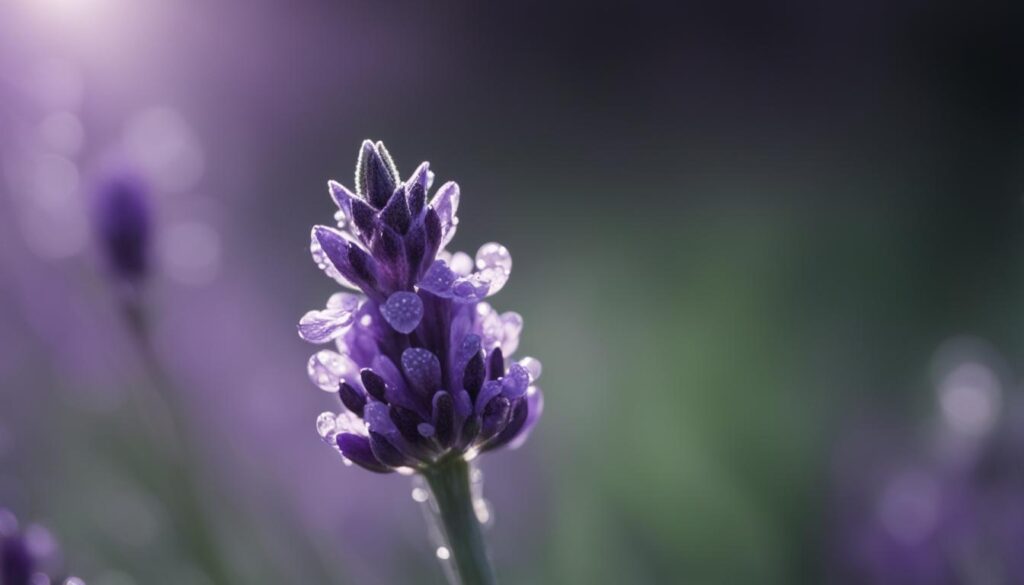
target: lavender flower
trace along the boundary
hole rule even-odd
[[[118,279],[131,284],[138,284],[148,275],[150,260],[150,243],[152,232],[152,220],[147,187],[141,179],[132,174],[122,173],[106,177],[96,190],[96,225],[100,245],[110,269]]]
[[[345,410],[320,414],[316,427],[324,439],[337,446],[346,460],[375,472],[422,471],[451,458],[470,459],[480,452],[522,443],[538,419],[542,408],[542,393],[535,383],[541,372],[540,362],[531,358],[511,360],[524,322],[516,312],[499,313],[483,300],[499,291],[510,277],[511,257],[505,247],[495,243],[484,244],[473,259],[463,252],[449,253],[443,249],[455,235],[460,192],[457,183],[447,182],[428,200],[434,175],[424,161],[404,183],[383,143],[363,142],[355,173],[355,192],[331,180],[329,190],[338,208],[338,228],[319,225],[312,229],[311,250],[315,263],[340,285],[363,293],[339,292],[329,298],[326,309],[308,312],[299,323],[299,334],[305,340],[320,344],[335,342],[338,352],[323,348],[309,360],[308,373],[315,384],[325,391],[337,392]]]
[[[38,525],[30,525],[24,531],[20,530],[15,516],[7,510],[0,508],[0,585],[35,585],[45,583],[62,583],[66,585],[84,585],[83,581],[75,577],[67,577],[62,581],[48,567],[53,564],[56,547],[52,537],[46,529]]]

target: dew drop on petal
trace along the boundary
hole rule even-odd
[[[476,255],[476,266],[480,273],[481,279],[489,283],[488,295],[494,294],[501,290],[507,282],[511,273],[512,265],[511,255],[505,246],[492,242],[482,245]]]
[[[332,295],[325,306],[329,309],[345,310],[353,312],[357,310],[363,297],[361,295],[347,292],[339,292]]]
[[[400,291],[392,294],[380,308],[381,316],[397,331],[404,334],[411,333],[419,324],[423,316],[423,302],[417,294],[406,291]]]
[[[335,419],[336,415],[332,412],[327,411],[320,414],[316,420],[316,428],[319,435],[324,441],[329,443],[333,442],[336,434],[336,426]]]
[[[521,332],[523,328],[523,319],[518,313],[509,311],[502,314],[500,319],[502,324],[501,348],[503,353],[506,357],[512,355],[518,347]]]
[[[450,552],[448,548],[444,546],[437,547],[436,554],[437,558],[441,560],[448,560],[450,557]]]
[[[429,493],[424,489],[420,487],[415,487],[412,491],[412,499],[418,503],[422,503],[426,502],[429,498]]]
[[[311,381],[324,391],[331,392],[336,392],[343,377],[357,375],[357,369],[355,365],[349,358],[330,350],[322,350],[311,356],[307,366],[307,372]]]
[[[519,364],[525,368],[530,377],[530,382],[532,383],[536,381],[541,377],[542,371],[542,365],[540,361],[532,357],[525,357],[519,361]]]
[[[452,254],[450,263],[449,264],[451,270],[460,276],[468,276],[471,272],[473,268],[473,260],[467,253],[459,251]]]

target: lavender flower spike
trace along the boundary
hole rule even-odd
[[[328,190],[339,209],[337,227],[318,225],[311,232],[311,253],[316,264],[339,284],[362,294],[336,293],[323,310],[309,311],[300,322],[299,335],[312,343],[335,342],[338,352],[325,349],[312,356],[307,369],[313,382],[322,389],[338,393],[344,411],[322,413],[316,424],[322,438],[339,449],[345,460],[375,472],[420,472],[427,478],[444,513],[443,483],[458,493],[464,487],[449,476],[465,472],[466,462],[482,452],[522,443],[539,418],[543,402],[539,387],[540,363],[532,358],[512,359],[522,327],[522,318],[514,312],[499,313],[483,300],[499,291],[509,278],[512,262],[507,249],[499,244],[487,243],[473,256],[443,250],[455,234],[460,193],[457,183],[445,183],[429,198],[434,176],[425,161],[404,182],[383,143],[364,141],[358,158],[354,191],[332,180]],[[464,582],[490,582],[488,575],[467,575],[456,549],[454,561]],[[448,527],[445,532],[465,529],[478,530],[476,526]]]
[[[139,284],[148,275],[150,260],[150,242],[152,234],[152,218],[147,187],[139,177],[128,173],[119,173],[105,177],[96,190],[96,226],[99,243],[108,265],[114,277],[130,284]]]
[[[41,583],[71,585],[85,585],[83,581],[75,577],[61,578],[53,569],[56,546],[52,537],[46,529],[38,525],[31,525],[20,531],[15,515],[0,507],[0,585],[35,585]]]

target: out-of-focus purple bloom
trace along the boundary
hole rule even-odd
[[[840,452],[838,485],[833,499],[832,554],[830,582],[854,585],[884,585],[892,583],[911,585],[1006,585],[1024,583],[1024,559],[1021,547],[1024,540],[1024,436],[1020,431],[1022,418],[1017,416],[1013,423],[976,443],[955,446],[956,457],[949,457],[949,435],[927,443],[925,450],[898,438],[884,437],[876,425],[869,436],[857,439]],[[909,451],[900,457],[893,453],[902,450]]]
[[[323,438],[338,447],[346,460],[376,472],[423,469],[449,455],[472,457],[479,452],[522,443],[542,412],[542,393],[535,384],[541,373],[540,362],[532,358],[509,359],[517,347],[523,321],[515,312],[499,313],[483,300],[503,288],[511,272],[511,258],[504,246],[492,242],[481,247],[475,257],[443,250],[456,231],[460,189],[453,181],[442,185],[433,197],[428,197],[434,176],[425,161],[404,182],[383,143],[363,142],[357,163],[354,192],[332,180],[328,188],[338,208],[338,227],[314,226],[310,239],[314,262],[338,283],[363,294],[340,292],[331,297],[325,309],[307,313],[298,324],[300,337],[314,343],[335,342],[338,351],[320,350],[308,361],[309,378],[324,391],[337,392],[345,410],[320,414],[316,427]]]
[[[56,583],[67,585],[85,585],[79,578],[71,577],[61,578],[54,574],[52,567],[56,546],[52,537],[45,529],[37,525],[28,526],[24,531],[20,530],[15,516],[7,510],[0,508],[0,585],[32,585]]]
[[[118,278],[130,283],[137,284],[144,280],[149,271],[152,233],[152,215],[148,187],[140,177],[129,173],[119,173],[106,176],[96,189],[96,228],[100,246],[111,271]]]

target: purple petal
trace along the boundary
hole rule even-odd
[[[481,352],[481,344],[479,336],[471,334],[463,337],[460,343],[454,346],[458,348],[455,354],[454,372],[459,373],[464,371],[468,362]]]
[[[369,430],[389,437],[397,434],[397,429],[390,415],[390,407],[382,402],[367,402],[364,412],[364,419]]]
[[[435,196],[430,203],[430,207],[436,211],[439,219],[442,232],[442,237],[440,245],[443,248],[454,237],[455,229],[458,220],[456,216],[460,198],[460,190],[458,184],[454,182],[448,182],[441,186]]]
[[[358,193],[366,198],[375,208],[379,209],[385,205],[395,189],[397,180],[396,176],[392,174],[393,170],[389,156],[387,161],[382,155],[378,146],[368,140],[363,142],[356,170],[356,184]]]
[[[502,386],[501,382],[494,380],[484,383],[478,396],[476,397],[474,410],[479,413],[483,411],[484,407],[494,398],[500,395],[502,391]]]
[[[412,460],[404,454],[385,436],[371,431],[369,435],[369,440],[371,449],[375,457],[383,463],[391,467],[405,467],[413,464]]]
[[[301,318],[298,327],[299,336],[306,341],[313,343],[325,343],[335,339],[341,335],[352,322],[352,313],[348,311],[336,310],[323,310],[319,311],[309,311]]]
[[[318,237],[318,229],[324,226],[315,226],[311,233],[310,250],[312,258],[319,268],[338,283],[348,288],[358,290],[359,287],[340,273],[323,248]]]
[[[411,218],[418,219],[425,206],[426,188],[422,183],[410,181],[406,186],[406,199]]]
[[[500,432],[485,446],[484,450],[491,450],[502,446],[508,443],[515,438],[524,427],[528,416],[528,403],[527,398],[523,397],[512,402],[512,407],[508,422]]]
[[[377,459],[371,448],[369,438],[364,436],[347,433],[342,433],[337,436],[337,446],[345,457],[352,462],[368,470],[380,473],[387,473],[392,470],[386,466]]]
[[[486,369],[482,352],[478,351],[467,364],[463,371],[461,380],[462,388],[468,392],[472,396],[476,396],[479,392],[484,382],[486,375]]]
[[[361,199],[354,199],[351,203],[351,211],[353,223],[364,240],[368,240],[370,236],[373,232],[377,222],[376,211],[367,203]]]
[[[531,386],[528,391],[526,396],[528,410],[526,419],[522,427],[515,436],[509,442],[509,448],[514,449],[518,448],[526,441],[542,415],[544,403],[543,393],[539,387]]]
[[[429,168],[429,162],[422,162],[410,176],[407,182],[409,184],[415,184],[421,186],[425,192],[432,186],[434,174]]]
[[[381,402],[386,402],[387,386],[385,381],[379,375],[369,368],[363,368],[360,373],[360,377],[364,387],[369,395]]]
[[[418,427],[420,423],[424,422],[422,418],[413,410],[399,406],[393,405],[390,409],[390,416],[392,421],[402,437],[413,444],[422,443],[423,438],[419,433]]]
[[[437,213],[433,208],[428,207],[424,217],[423,223],[426,237],[426,247],[430,254],[433,258],[443,246],[443,239],[444,233],[440,218]]]
[[[488,378],[492,380],[496,380],[500,378],[504,375],[504,360],[501,348],[495,348],[490,354],[488,361]]]
[[[339,397],[341,401],[348,410],[361,417],[364,415],[365,406],[367,402],[366,395],[347,382],[342,382],[339,386]]]
[[[525,394],[530,383],[530,376],[526,369],[517,362],[512,362],[506,374],[502,379],[503,394],[511,400],[517,399]]]
[[[384,304],[380,306],[380,312],[384,319],[397,331],[404,334],[409,334],[418,326],[423,316],[423,302],[416,293],[405,291],[400,291],[392,294]]]
[[[511,409],[511,402],[505,397],[499,396],[490,400],[483,409],[481,435],[482,439],[486,440],[496,435],[503,430],[509,421]]]
[[[410,383],[424,394],[437,389],[441,382],[441,371],[439,359],[431,351],[421,348],[408,348],[403,352],[401,357],[402,367]]]
[[[404,245],[409,273],[415,278],[422,272],[422,266],[426,252],[426,239],[424,229],[421,224],[415,224],[404,237]]]
[[[337,293],[329,299],[325,310],[307,312],[299,322],[298,329],[301,338],[312,343],[325,343],[341,336],[353,321],[359,306],[360,296],[346,293]]]
[[[361,201],[358,195],[336,181],[330,180],[328,184],[330,194],[336,205],[343,213],[346,218],[352,218],[352,201]]]
[[[409,206],[406,201],[406,193],[404,188],[398,187],[380,213],[381,220],[397,232],[404,235],[408,230],[410,226],[411,219]]]
[[[372,367],[375,373],[379,374],[388,384],[390,392],[388,397],[389,401],[393,399],[392,394],[399,394],[405,392],[405,385],[404,380],[397,366],[386,355],[380,355],[373,359]]]
[[[352,271],[353,281],[357,282],[361,281],[370,288],[376,287],[377,281],[377,264],[370,254],[354,243],[350,243],[348,247],[348,260]]]
[[[458,392],[455,397],[455,411],[459,418],[460,419],[465,419],[472,413],[473,407],[472,397],[470,395],[467,391],[463,390]]]
[[[451,286],[455,282],[456,278],[455,274],[449,269],[443,260],[436,260],[430,267],[420,280],[418,284],[419,287],[438,296],[445,297],[450,296]]]
[[[368,254],[341,232],[335,229],[324,226],[314,226],[313,231],[313,239],[318,245],[328,263],[344,279],[338,281],[349,286],[355,283],[366,292],[376,284],[376,263]],[[318,258],[318,251],[311,248],[316,261]],[[326,271],[328,267],[320,266]]]
[[[396,278],[401,278],[402,276],[400,259],[403,253],[403,239],[393,229],[385,225],[379,225],[371,242],[371,249],[375,258],[383,265],[389,267]]]

